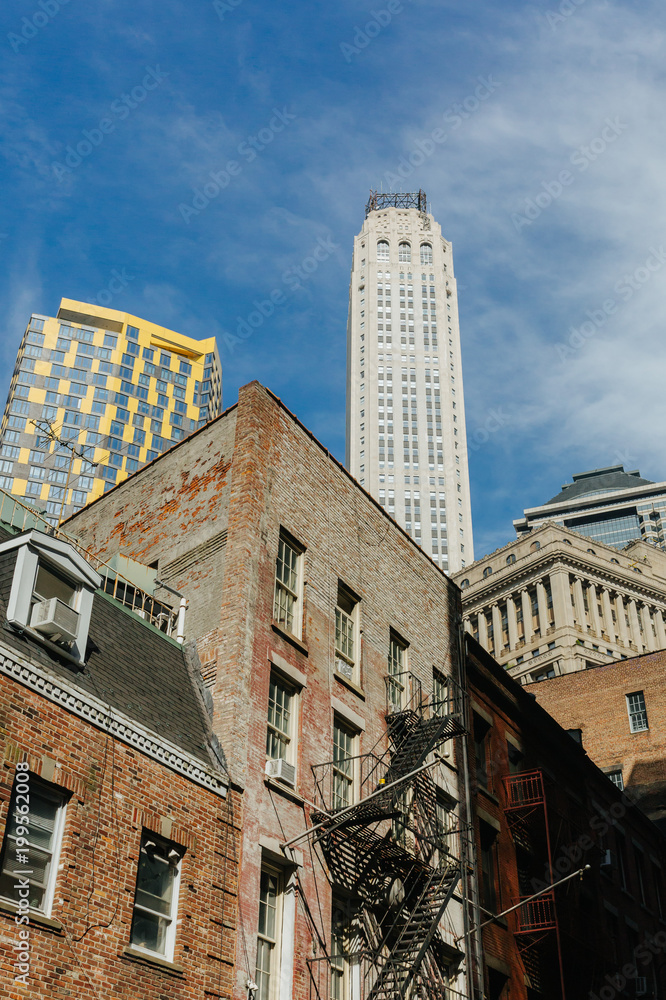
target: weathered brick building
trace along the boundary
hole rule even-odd
[[[621,788],[626,789],[645,812],[666,832],[666,688],[664,684],[666,665],[666,649],[597,667],[566,678],[554,678],[530,685],[528,689],[545,709],[565,728],[580,731],[583,747],[593,761]]]
[[[486,920],[589,864],[590,870],[565,882],[485,927],[482,932],[490,999],[570,998],[659,997],[666,995],[666,842],[657,827],[592,763],[581,746],[472,637],[468,636],[468,674],[471,716],[470,755],[478,847],[481,903]],[[553,683],[570,687],[586,674],[576,674]]]
[[[235,945],[240,797],[230,784],[221,749],[213,734],[194,668],[183,646],[99,588],[103,579],[72,544],[39,530],[18,531],[13,526],[27,514],[14,502],[12,516],[0,525],[0,968],[0,998],[104,1000],[197,1000],[230,995]]]
[[[226,751],[231,779],[244,793],[235,997],[245,998],[249,987],[259,1000],[298,1000],[389,995],[403,975],[412,976],[423,996],[468,995],[468,979],[477,977],[475,945],[465,933],[475,866],[459,827],[467,828],[453,744],[462,730],[464,711],[458,687],[459,590],[269,391],[254,382],[240,390],[238,404],[70,520],[67,527],[90,549],[110,557],[120,553],[154,567],[159,579],[189,599],[187,632],[195,641],[214,707],[213,726]],[[405,776],[425,766],[411,783]],[[310,824],[323,826],[306,836]]]

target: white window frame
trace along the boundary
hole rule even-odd
[[[66,808],[68,795],[64,790],[41,780],[28,771],[17,772],[13,787],[2,846],[2,872],[11,875],[15,881],[24,877],[32,881],[29,876],[23,876],[16,855],[18,850],[12,843],[10,836],[12,810],[18,805],[23,806],[25,802],[19,800],[26,794],[28,798],[28,810],[30,810],[30,797],[34,795],[37,788],[44,797],[57,802],[47,878],[44,887],[43,900],[40,906],[30,908],[31,912],[39,913],[47,917],[51,916],[64,830]],[[23,787],[23,783],[28,785],[28,793],[17,793],[17,786]],[[1,896],[13,903],[18,905],[18,896]],[[29,841],[31,826],[29,822],[27,836]],[[39,846],[38,850],[47,853]],[[16,826],[22,825],[17,821]],[[28,775],[27,783],[24,779]]]
[[[359,731],[340,716],[334,713],[333,726],[333,747],[332,774],[331,803],[333,809],[344,808],[355,803],[358,799],[358,773]],[[343,756],[338,752],[342,750],[346,751]],[[339,794],[341,789],[345,794]]]
[[[261,869],[259,893],[259,911],[257,927],[257,947],[255,971],[255,981],[259,985],[255,995],[255,1000],[279,1000],[280,994],[281,963],[284,895],[284,871],[278,867],[262,863]],[[272,936],[261,932],[260,923],[262,900],[262,884],[265,876],[276,878],[275,909],[275,924]],[[267,944],[270,958],[268,970],[259,968],[260,950],[260,943]],[[268,987],[264,988],[263,977],[268,976]]]
[[[645,699],[643,690],[625,694],[631,733],[637,733],[649,730],[649,726]],[[632,702],[632,699],[640,699],[640,701]]]
[[[396,678],[408,672],[408,654],[409,644],[396,633],[392,629],[390,633],[387,671],[389,678]],[[389,701],[392,708],[396,711],[402,710],[408,697],[408,689],[404,677],[400,680],[389,680]]]
[[[360,683],[360,632],[359,628],[360,600],[356,594],[340,580],[338,580],[338,597],[335,610],[335,671],[356,684]],[[352,604],[351,611],[342,607],[341,603]]]
[[[267,715],[267,737],[266,760],[276,760],[283,759],[296,768],[297,762],[297,725],[299,709],[300,689],[296,686],[278,670],[272,669],[270,673]],[[287,722],[287,728],[282,729],[271,720],[271,688],[273,684],[280,687],[283,692],[289,696],[290,701],[288,709],[289,715]],[[269,751],[269,740],[273,734],[277,743],[284,747],[285,754],[274,756]]]
[[[273,606],[273,617],[278,626],[298,638],[302,638],[302,612],[303,568],[304,548],[288,532],[281,530],[279,535],[278,552],[275,565],[275,576]],[[284,557],[287,553],[293,556],[292,574],[296,579],[285,579],[284,568],[286,564]],[[282,594],[284,598],[284,604],[277,602]],[[287,615],[291,616],[291,628],[287,620]]]
[[[379,240],[377,243],[377,261],[389,261],[390,257],[390,246],[388,241],[384,240]],[[381,247],[381,253],[379,252]]]
[[[178,845],[163,838],[144,828],[142,832],[137,870],[136,882],[132,913],[132,923],[130,929],[130,946],[133,950],[168,961],[173,961],[174,955],[177,926],[179,895],[184,849]],[[168,915],[163,914],[144,905],[137,903],[137,897],[139,890],[140,860],[142,854],[150,843],[156,844],[169,860],[174,854],[178,856],[178,861],[173,863],[177,866],[172,886],[172,894],[170,910]],[[168,920],[168,924],[165,936],[165,944],[164,951],[155,951],[133,941],[134,919],[137,911],[149,913]]]
[[[60,574],[78,590],[74,609],[79,616],[77,637],[69,647],[62,647],[63,653],[81,666],[84,662],[94,591],[100,587],[102,579],[71,545],[34,529],[0,544],[0,555],[16,549],[17,555],[7,609],[7,619],[10,625],[20,629],[39,641],[54,646],[47,638],[30,626],[35,586],[40,563]]]
[[[408,241],[403,241],[399,243],[398,252],[399,263],[411,263],[411,256],[412,250],[411,245]]]
[[[432,265],[433,261],[433,249],[431,244],[424,243],[420,245],[420,262],[421,266]]]

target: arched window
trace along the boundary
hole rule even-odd
[[[470,579],[466,578],[461,581],[460,586],[461,590],[462,590],[466,589],[469,585],[469,580]]]
[[[389,259],[389,243],[383,240],[378,242],[377,247],[377,260],[388,261]]]
[[[563,538],[562,540],[564,544],[570,545],[572,544],[570,540],[566,538]]]
[[[406,242],[399,243],[399,262],[411,262],[411,248],[410,244]]]
[[[433,262],[432,247],[430,244],[422,244],[420,248],[420,261],[421,265],[432,265]]]
[[[592,554],[596,554],[595,550],[592,548],[587,548],[587,552]]]
[[[492,573],[493,572],[492,567],[488,566],[483,570],[483,577],[485,578],[489,577]]]
[[[534,552],[540,550],[541,546],[539,541],[534,541],[530,546],[530,551]]]
[[[611,563],[615,564],[620,565],[619,560],[613,557],[610,560]]]
[[[515,563],[516,561],[516,555],[512,553],[512,554],[508,555],[506,559],[506,563],[507,565],[511,565]]]

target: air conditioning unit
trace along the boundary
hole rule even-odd
[[[30,623],[31,627],[54,640],[60,639],[71,642],[77,639],[79,624],[79,614],[56,597],[43,601],[39,601],[33,606]]]
[[[648,988],[647,977],[637,977],[635,980],[635,992],[636,996],[644,996],[648,993]]]
[[[280,758],[266,761],[265,772],[267,776],[280,780],[292,786],[295,786],[296,768],[284,759]]]
[[[615,856],[612,851],[607,849],[608,850],[604,850],[601,856],[600,867],[603,868],[611,868],[615,866]]]

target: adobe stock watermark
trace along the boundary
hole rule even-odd
[[[126,268],[119,269],[115,268],[111,270],[111,277],[106,287],[98,291],[95,297],[92,301],[96,304],[104,306],[108,306],[112,300],[126,288],[130,282],[134,280],[134,276],[128,274]]]
[[[561,362],[565,362],[584,346],[585,342],[596,335],[599,330],[604,327],[610,317],[616,314],[619,308],[626,303],[649,282],[653,274],[660,270],[666,263],[666,248],[662,244],[657,248],[653,247],[649,248],[649,255],[642,266],[637,267],[632,273],[624,275],[614,286],[614,290],[620,297],[620,301],[612,298],[606,299],[595,309],[586,310],[585,314],[587,319],[577,327],[570,327],[566,341],[555,345]]]
[[[467,441],[468,451],[476,452],[486,444],[487,444],[491,437],[505,427],[511,423],[511,416],[507,414],[499,407],[489,410],[487,415],[483,423],[475,428],[473,432],[467,436]]]
[[[355,24],[353,43],[344,42],[340,43],[340,50],[347,63],[351,63],[353,56],[360,54],[381,31],[390,24],[395,15],[402,13],[405,9],[402,0],[389,0],[385,9],[369,11],[370,19],[362,28]]]
[[[158,67],[146,67],[146,72],[140,84],[136,85],[129,93],[123,93],[111,103],[108,115],[101,119],[96,127],[82,130],[82,139],[77,142],[76,146],[68,145],[63,163],[55,160],[52,164],[52,170],[60,183],[88,157],[92,154],[93,150],[101,145],[106,136],[114,132],[118,122],[127,119],[132,111],[145,101],[149,94],[156,89],[168,75]]]
[[[478,111],[482,104],[490,98],[502,84],[491,75],[478,77],[478,83],[473,92],[467,95],[461,102],[453,104],[443,113],[442,120],[445,125],[450,126],[448,130],[440,127],[434,129],[423,138],[416,140],[413,149],[400,159],[394,171],[387,171],[383,181],[391,188],[410,177],[435,151],[449,140],[451,134],[458,129]]]
[[[546,20],[553,32],[556,28],[556,26],[567,21],[585,2],[585,0],[562,0],[557,9],[558,10],[548,10],[545,15]]]
[[[27,45],[45,27],[51,22],[63,6],[70,2],[70,0],[38,0],[37,8],[31,15],[22,17],[20,33],[11,32],[7,35],[9,43],[15,53],[20,52],[23,46]]]
[[[633,961],[626,963],[612,976],[608,974],[604,977],[608,982],[596,992],[588,992],[589,1000],[612,1000],[620,994],[626,996],[625,989],[632,980],[636,980],[640,977],[641,967],[644,971],[654,961],[656,956],[666,951],[666,931],[661,930],[653,935],[648,934],[633,950],[631,956]],[[635,995],[640,995],[637,990]]]
[[[525,226],[529,226],[564,193],[565,188],[571,186],[577,175],[568,170],[561,170],[555,179],[540,182],[543,189],[531,198],[526,199],[523,214],[512,213],[511,217],[514,227],[518,232]],[[599,135],[586,145],[581,145],[570,155],[569,162],[578,169],[579,175],[587,170],[629,126],[617,117],[613,119],[607,118]]]
[[[213,0],[213,7],[221,21],[223,21],[227,13],[231,13],[235,9],[242,4],[243,0]]]
[[[236,334],[227,332],[223,333],[221,339],[229,353],[233,353],[237,345],[250,338],[254,332],[262,326],[266,319],[273,315],[276,309],[285,305],[290,298],[331,255],[340,248],[338,244],[333,243],[330,237],[326,239],[320,237],[311,252],[299,264],[288,267],[281,276],[281,286],[286,286],[286,292],[280,287],[274,288],[265,299],[253,300],[254,309],[245,317],[237,316]]]
[[[190,203],[179,203],[178,210],[185,222],[189,224],[192,216],[197,216],[224,190],[229,186],[233,178],[241,174],[245,165],[237,160],[229,160],[221,170],[209,172],[210,180],[205,182],[201,187],[194,188],[194,197]],[[237,153],[244,158],[246,164],[252,163],[263,150],[292,122],[297,119],[297,115],[289,112],[286,107],[281,110],[277,108],[273,108],[273,116],[267,125],[258,131],[255,135],[249,136],[238,145]]]
[[[15,853],[13,874],[16,879],[15,885],[17,913],[13,919],[18,929],[18,941],[11,947],[14,954],[14,981],[27,985],[30,971],[30,925],[29,914],[31,890],[30,885],[30,876],[34,874],[30,864],[29,846],[30,838],[30,783],[29,764],[25,761],[16,763],[14,810],[13,820],[14,826],[14,847]]]

